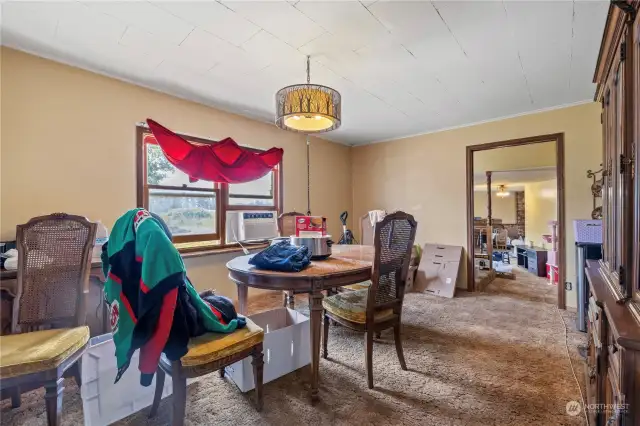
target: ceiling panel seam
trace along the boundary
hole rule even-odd
[[[531,90],[526,73],[522,60],[520,52],[519,44],[514,32],[513,33],[512,27],[507,9],[504,0],[501,1],[506,18],[507,22],[507,26],[512,35],[512,37],[516,46],[517,53],[518,59],[524,80],[526,85],[529,98],[532,105],[534,104],[534,100],[532,95]]]
[[[361,2],[363,1],[359,1],[360,5],[380,24],[387,32],[387,33],[391,34],[392,32],[371,10],[368,7]]]
[[[438,9],[433,2],[430,2],[432,6],[447,29],[464,55],[467,60],[471,62],[471,61],[466,51],[444,18]],[[481,76],[480,80],[482,84],[485,84],[484,80]]]
[[[571,89],[572,73],[573,50],[574,46],[575,38],[575,0],[573,0],[572,3],[572,17],[571,40],[570,54],[569,63],[569,90]]]

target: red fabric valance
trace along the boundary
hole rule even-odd
[[[251,181],[261,178],[271,171],[282,160],[283,149],[274,147],[264,152],[256,152],[240,147],[232,138],[226,138],[219,142],[212,144],[193,144],[151,119],[146,120],[155,139],[170,163],[180,170],[187,174],[192,182],[200,180],[223,183],[242,183]]]

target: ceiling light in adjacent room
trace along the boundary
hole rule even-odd
[[[498,188],[498,190],[496,194],[497,196],[502,198],[507,197],[511,194],[506,190],[506,189],[505,185],[499,185]]]

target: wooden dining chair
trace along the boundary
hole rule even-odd
[[[63,377],[67,372],[73,375],[80,387],[80,359],[87,346],[89,338],[89,329],[86,325],[86,299],[91,262],[91,254],[95,239],[97,225],[80,216],[58,213],[34,218],[17,228],[18,269],[17,274],[17,293],[14,301],[12,321],[12,334],[0,336],[0,389],[9,390],[14,408],[20,405],[20,389],[28,390],[44,385],[48,425],[53,426],[60,424],[63,392]]]
[[[290,212],[282,213],[278,218],[278,229],[280,237],[286,237],[290,236],[295,235],[296,231],[296,225],[295,220],[296,216],[304,216],[305,214],[294,211]],[[284,307],[288,307],[294,310],[295,300],[295,293],[292,291],[283,291],[284,299]]]
[[[368,212],[361,217],[359,221],[360,241],[361,245],[367,245],[372,246],[374,243],[374,227],[371,223]]]
[[[368,386],[373,389],[373,362],[372,358],[374,334],[393,327],[396,350],[402,370],[406,370],[401,340],[401,315],[406,281],[409,269],[412,247],[414,243],[417,224],[412,215],[402,212],[394,212],[376,224],[374,236],[375,253],[372,272],[372,285],[367,289],[339,293],[323,299],[324,316],[323,339],[323,358],[328,358],[328,340],[330,320],[357,331],[365,332],[365,352]]]
[[[150,419],[156,415],[162,396],[166,373],[172,378],[173,397],[172,426],[180,426],[184,425],[186,410],[186,380],[219,371],[220,377],[224,378],[224,368],[251,355],[254,377],[256,405],[257,410],[261,411],[263,407],[263,350],[264,330],[247,318],[245,327],[228,334],[216,333],[208,333],[190,340],[188,347],[188,353],[179,360],[171,362],[162,354],[157,371],[156,384],[154,399],[149,415]]]

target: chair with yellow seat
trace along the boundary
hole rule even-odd
[[[257,410],[261,412],[263,405],[263,346],[264,330],[247,318],[245,327],[228,334],[208,333],[190,340],[187,354],[179,360],[171,362],[163,355],[160,360],[157,372],[155,395],[149,417],[155,417],[162,395],[166,373],[172,378],[173,396],[173,403],[172,426],[183,426],[186,409],[186,380],[219,371],[221,377],[224,377],[224,368],[251,355],[254,375],[256,406]]]
[[[375,226],[374,240],[375,254],[373,264],[371,285],[367,288],[339,293],[323,299],[324,316],[323,339],[323,358],[328,358],[328,340],[330,319],[346,327],[365,333],[366,367],[369,388],[373,388],[373,365],[372,356],[374,335],[388,328],[393,328],[396,349],[401,368],[406,371],[400,332],[402,306],[412,250],[417,226],[413,216],[403,212],[396,212],[387,216]]]
[[[85,326],[86,318],[85,306],[91,262],[90,256],[95,239],[97,225],[79,216],[58,213],[35,218],[17,228],[18,268],[17,273],[17,292],[13,303],[12,334],[0,336],[0,389],[10,392],[13,408],[20,406],[20,389],[25,391],[44,385],[48,425],[53,426],[60,424],[63,386],[63,376],[71,373],[80,387],[80,360],[89,340],[89,328]]]

